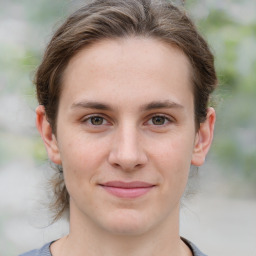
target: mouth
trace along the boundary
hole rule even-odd
[[[139,181],[130,182],[116,181],[112,181],[102,184],[99,185],[109,193],[117,197],[122,198],[131,198],[129,199],[140,197],[144,195],[153,189],[156,185]]]

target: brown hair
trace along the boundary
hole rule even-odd
[[[37,71],[35,79],[39,104],[44,106],[48,120],[52,127],[54,133],[56,133],[56,120],[58,112],[58,105],[61,93],[62,75],[71,58],[86,46],[103,39],[137,36],[157,39],[177,47],[187,56],[190,61],[192,69],[192,82],[194,94],[195,114],[195,121],[197,129],[200,124],[205,121],[209,99],[209,95],[213,92],[217,84],[217,79],[214,66],[214,58],[206,42],[198,32],[193,23],[188,17],[185,12],[172,4],[167,0],[95,0],[88,3],[67,18],[67,19],[55,33],[47,48],[42,62]],[[54,220],[60,218],[65,210],[69,208],[69,196],[64,183],[62,175],[58,175],[52,182],[55,194],[55,200],[52,205],[52,209],[54,209],[56,214]]]

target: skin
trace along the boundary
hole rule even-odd
[[[209,107],[206,121],[200,125],[199,130],[195,131],[193,93],[190,75],[191,69],[188,59],[179,49],[153,39],[137,38],[125,38],[127,39],[104,40],[82,50],[72,58],[65,71],[63,87],[60,99],[57,121],[57,135],[52,134],[51,127],[47,121],[43,105],[37,108],[37,127],[44,141],[50,160],[63,166],[65,182],[70,195],[70,234],[52,244],[51,251],[54,256],[77,255],[103,256],[127,255],[138,256],[159,255],[163,256],[172,254],[173,256],[192,255],[191,251],[179,238],[179,220],[180,200],[185,189],[191,164],[198,166],[203,164],[212,140],[215,120],[215,111]],[[119,197],[110,193],[101,185],[116,180],[125,182],[140,181],[149,183],[153,186],[146,194],[133,198]]]

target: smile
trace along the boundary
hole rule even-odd
[[[115,196],[122,198],[136,198],[141,196],[147,193],[152,189],[156,186],[155,185],[144,182],[137,181],[133,182],[112,181],[111,181],[103,184],[101,184],[102,188],[103,188],[109,193]]]

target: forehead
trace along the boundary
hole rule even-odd
[[[186,97],[185,93],[191,94],[193,90],[190,75],[190,63],[187,57],[178,48],[163,42],[150,38],[120,38],[122,39],[102,40],[83,49],[71,59],[64,73],[63,86],[63,90],[71,98],[74,96],[73,100],[78,100],[74,97],[101,97],[105,98],[108,92],[110,99],[112,95],[119,95],[118,92],[128,96],[132,95],[134,100],[138,97],[146,94],[154,100],[153,98],[168,93],[174,97],[178,95],[182,99],[182,94]]]
[[[72,57],[65,71],[65,75],[78,62],[83,61],[81,62],[90,61],[90,71],[101,69],[103,65],[105,70],[107,64],[111,69],[113,65],[122,63],[129,64],[137,70],[142,65],[146,63],[149,69],[151,68],[155,69],[155,65],[160,65],[164,62],[168,63],[172,65],[174,61],[177,62],[177,66],[182,64],[184,73],[190,70],[190,63],[187,57],[177,46],[169,44],[154,38],[134,37],[129,37],[125,38],[104,39],[85,47]],[[175,69],[174,65],[171,69]],[[137,60],[135,62],[134,56]]]

